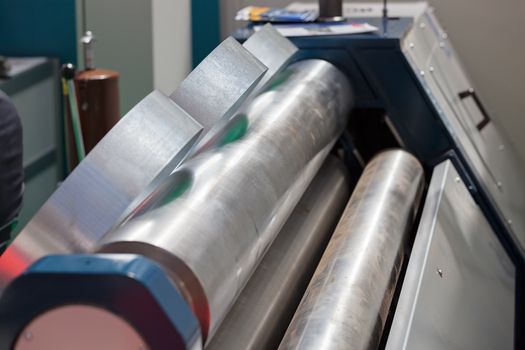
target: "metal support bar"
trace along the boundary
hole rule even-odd
[[[343,7],[342,0],[319,0],[319,20],[324,21],[340,21],[344,20],[343,13]]]

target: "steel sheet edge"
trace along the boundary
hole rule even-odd
[[[379,344],[401,265],[406,234],[414,218],[421,195],[423,180],[423,170],[417,159],[405,151],[393,150],[378,154],[366,167],[356,187],[340,221],[287,331],[278,349],[352,349],[356,350],[375,349]]]
[[[291,65],[275,77],[266,90],[253,100],[248,107],[237,114],[219,147],[189,159],[132,212],[122,225],[106,235],[100,246],[100,252],[133,252],[147,256],[164,265],[199,319],[204,339],[215,331],[266,251],[283,225],[345,126],[353,100],[351,88],[344,74],[328,62],[320,60],[306,60]]]

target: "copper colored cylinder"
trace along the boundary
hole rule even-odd
[[[81,71],[74,78],[75,83],[78,107],[86,155],[91,150],[120,119],[119,102],[118,73],[114,71],[105,69],[93,69]],[[68,157],[71,170],[78,164],[78,160],[76,156],[72,130],[68,124]]]
[[[118,121],[120,117],[119,102],[118,73],[114,71],[103,69],[93,69],[80,72],[75,78],[75,83],[80,116],[86,152],[89,152]]]

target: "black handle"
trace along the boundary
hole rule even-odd
[[[467,90],[461,92],[460,91],[458,95],[460,99],[464,99],[468,97],[472,97],[483,116],[483,120],[476,125],[477,129],[480,131],[489,123],[491,119],[486,110],[482,104],[474,89],[471,88]]]

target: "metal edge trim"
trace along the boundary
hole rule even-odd
[[[442,190],[446,183],[449,170],[452,165],[450,160],[446,160],[435,167],[427,194],[412,251],[409,259],[405,278],[402,282],[402,287],[399,299],[385,349],[391,350],[406,349],[409,332],[412,324],[416,303],[413,302],[418,299],[424,269],[426,265],[429,250],[433,237],[435,229],[437,215],[442,201],[444,191]]]

